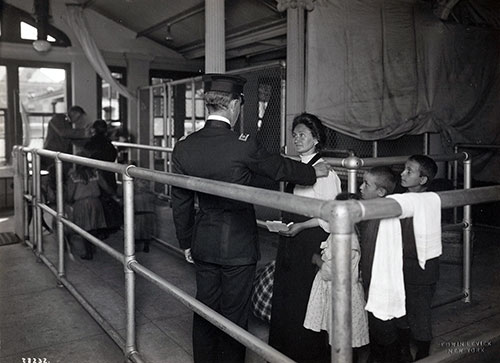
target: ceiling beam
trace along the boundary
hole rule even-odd
[[[287,31],[287,26],[286,22],[281,22],[268,28],[258,30],[252,29],[248,29],[242,32],[233,34],[226,37],[226,51],[236,48],[242,47],[247,45],[264,41],[285,35]],[[204,42],[200,42],[196,44],[183,47],[176,49],[188,59],[195,59],[204,56],[205,52],[204,46]]]
[[[453,9],[457,4],[460,0],[441,0],[437,1],[438,5],[434,12],[441,20],[447,20],[448,17]]]
[[[148,28],[138,32],[136,35],[136,38],[147,35],[166,26],[172,25],[197,14],[204,11],[205,7],[204,1],[202,3],[187,9],[179,13],[156,24]]]
[[[261,3],[274,12],[278,14],[283,14],[283,12],[279,12],[277,9],[277,4],[276,0],[259,0],[260,4]]]
[[[246,47],[226,51],[226,58],[231,59],[239,57],[244,57],[242,56],[249,57],[269,52],[277,51],[275,50],[286,48],[286,39],[283,38],[281,42],[274,44],[270,46],[266,44],[257,44]]]

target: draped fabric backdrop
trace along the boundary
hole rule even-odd
[[[315,9],[308,13],[306,51],[306,110],[318,115],[328,127],[350,136],[364,140],[394,139],[406,134],[421,134],[425,132],[440,132],[446,150],[451,151],[454,143],[500,144],[500,31],[442,21],[433,13],[430,3],[414,0],[320,0],[315,2]],[[476,179],[500,182],[500,156],[498,152],[478,153],[473,160]]]
[[[68,24],[72,29],[76,37],[80,43],[83,51],[89,62],[100,77],[110,84],[113,89],[117,91],[120,95],[125,97],[131,101],[138,101],[133,91],[116,81],[113,77],[98,47],[85,20],[83,6],[76,4],[67,4],[66,20]]]

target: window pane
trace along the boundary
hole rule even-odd
[[[36,40],[37,38],[37,29],[29,24],[25,23],[26,22],[22,22],[20,23],[21,29],[21,39],[32,40]]]
[[[112,121],[120,121],[120,98],[119,93],[112,88],[109,83],[102,79],[101,84],[102,89],[101,112],[101,118],[105,120]],[[121,83],[124,77],[122,73],[112,72],[111,74],[114,79]]]
[[[65,69],[49,68],[18,67],[19,79],[19,96],[21,111],[23,115],[23,138],[29,138],[29,145],[32,147],[42,147],[44,138],[46,134],[47,125],[51,117],[55,113],[65,113],[67,109],[66,90],[66,73]]]
[[[5,109],[3,108],[7,108],[7,90],[6,71],[6,67],[4,66],[0,66],[0,108]]]

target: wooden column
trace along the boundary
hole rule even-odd
[[[205,73],[225,73],[225,11],[224,0],[205,0]]]
[[[277,9],[280,11],[287,11],[287,43],[286,74],[286,132],[285,137],[286,153],[291,154],[297,154],[291,138],[291,128],[293,118],[298,114],[305,111],[305,10],[313,10],[313,0],[278,0]]]

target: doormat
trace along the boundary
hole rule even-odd
[[[2,232],[4,233],[0,233],[0,246],[12,244],[20,242],[19,238],[12,232]]]

